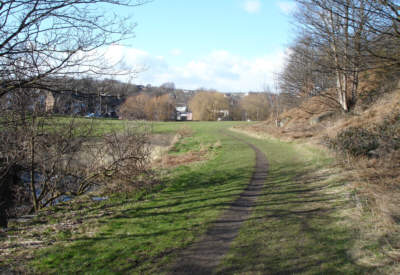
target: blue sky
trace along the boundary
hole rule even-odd
[[[132,20],[138,24],[134,31],[136,36],[133,40],[124,41],[124,45],[114,45],[108,49],[108,55],[114,58],[121,58],[127,66],[135,67],[139,72],[136,78],[131,81],[138,84],[146,84],[159,85],[166,82],[174,82],[177,87],[186,89],[207,88],[213,88],[223,92],[243,92],[251,90],[261,90],[265,84],[273,86],[273,73],[279,71],[283,63],[287,46],[290,41],[292,30],[289,13],[296,7],[291,1],[269,0],[156,0],[140,7],[119,9],[118,13],[133,16]]]

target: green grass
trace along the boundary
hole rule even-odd
[[[203,144],[210,144],[220,141],[222,145],[216,153],[214,159],[202,164],[181,166],[172,171],[168,178],[164,180],[164,187],[161,191],[147,194],[140,200],[134,198],[114,197],[110,202],[103,202],[101,208],[108,208],[113,214],[98,221],[99,226],[94,236],[87,234],[73,235],[69,231],[58,233],[57,239],[63,241],[57,245],[37,252],[31,264],[35,272],[52,273],[85,273],[89,274],[98,273],[151,273],[162,269],[173,257],[174,252],[186,246],[201,236],[211,222],[216,219],[226,205],[237,197],[248,183],[254,164],[254,152],[247,146],[221,133],[222,129],[231,126],[235,123],[213,123],[188,123],[194,133],[190,140],[194,138]],[[183,123],[166,123],[153,126],[156,132],[167,132],[176,131]]]
[[[353,205],[349,202],[347,195],[343,188],[344,183],[340,177],[335,176],[335,169],[325,169],[330,166],[332,160],[323,153],[314,148],[301,147],[293,143],[286,143],[275,140],[260,140],[247,138],[266,154],[270,164],[268,180],[263,194],[259,199],[253,215],[242,228],[238,237],[220,269],[220,273],[229,274],[340,274],[365,274],[372,270],[356,264],[350,253],[357,235],[354,225],[350,224],[343,211],[351,209]]]
[[[223,146],[216,148],[208,161],[179,166],[169,171],[160,185],[151,191],[125,195],[115,195],[102,202],[55,207],[52,211],[62,216],[67,211],[78,213],[74,219],[83,221],[82,230],[46,230],[45,235],[57,244],[37,251],[29,265],[31,271],[42,273],[126,274],[159,274],[165,272],[167,266],[176,261],[180,251],[201,237],[207,228],[243,190],[249,181],[254,165],[254,153],[248,146],[233,138],[223,134],[223,130],[239,123],[231,122],[200,122],[184,123],[151,123],[152,133],[175,133],[185,124],[194,134],[179,141],[173,149],[173,154],[179,154],[218,142]],[[357,232],[343,213],[351,208],[348,194],[343,190],[344,181],[335,175],[335,170],[325,168],[331,165],[332,160],[316,149],[272,140],[259,140],[235,133],[264,151],[269,161],[269,176],[263,193],[257,202],[253,215],[244,224],[230,251],[219,268],[219,272],[225,274],[363,274],[372,271],[356,264],[350,253]],[[124,126],[122,121],[105,121],[101,131],[106,132]],[[37,220],[45,218],[55,224],[54,217],[45,215]]]
[[[121,131],[125,129],[130,126],[133,126],[141,128],[148,123],[142,122],[127,121],[115,119],[103,118],[90,118],[74,117],[76,118],[69,117],[57,116],[55,117],[51,117],[52,122],[50,125],[54,128],[55,125],[59,125],[61,128],[65,125],[69,125],[72,120],[77,126],[77,135],[81,131],[86,132],[88,127],[92,127],[92,132],[91,130],[90,135],[97,136],[116,131],[116,132]]]

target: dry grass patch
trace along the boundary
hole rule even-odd
[[[165,155],[161,160],[161,166],[166,167],[173,167],[181,165],[186,165],[194,162],[198,162],[206,159],[206,157],[207,151],[202,150],[204,151],[201,151],[189,152],[178,155]]]
[[[400,192],[399,188],[400,178],[400,153],[397,151],[383,159],[369,158],[364,157],[351,160],[347,162],[347,167],[351,168],[351,173],[353,193],[353,198],[358,207],[352,212],[354,223],[358,225],[360,236],[358,239],[353,251],[355,257],[359,262],[369,266],[378,266],[381,274],[400,274]]]
[[[176,154],[165,154],[159,159],[154,163],[157,167],[158,166],[165,168],[171,168],[182,165],[188,165],[193,163],[200,162],[210,159],[214,151],[222,146],[219,140],[212,145],[208,144],[209,145],[200,144],[200,149],[182,153]]]

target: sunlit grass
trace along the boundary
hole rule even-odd
[[[249,181],[254,164],[254,152],[246,145],[224,135],[221,131],[235,123],[215,123],[198,123],[188,124],[193,130],[194,134],[189,140],[195,138],[198,142],[206,144],[219,141],[222,145],[213,159],[205,163],[194,165],[183,165],[173,170],[163,181],[161,191],[148,193],[138,199],[134,197],[117,196],[104,203],[104,208],[108,208],[112,215],[99,219],[95,235],[85,234],[74,236],[67,232],[57,237],[62,240],[58,245],[39,251],[31,264],[36,272],[53,273],[119,273],[149,273],[161,270],[173,258],[174,252],[199,238],[212,221],[216,219],[223,209],[242,192]],[[184,124],[180,123],[166,123],[164,124],[155,124],[154,131],[159,133],[176,131]]]
[[[174,168],[164,175],[162,183],[150,191],[111,195],[110,199],[100,202],[56,207],[59,216],[72,210],[80,214],[72,219],[83,220],[81,230],[48,230],[44,234],[57,245],[36,251],[34,259],[30,263],[30,269],[40,273],[85,273],[124,274],[128,273],[159,274],[165,272],[167,267],[177,260],[180,251],[200,238],[208,227],[244,189],[248,183],[254,166],[254,152],[245,144],[223,133],[236,122],[168,122],[164,123],[151,123],[152,133],[176,133],[184,126],[190,128],[191,134],[181,139],[173,148],[173,154],[181,154],[198,149],[205,144],[221,144],[207,161],[183,165]],[[258,200],[253,215],[243,224],[238,238],[234,240],[231,249],[218,270],[226,274],[267,274],[271,273],[288,274],[296,273],[309,274],[360,274],[371,271],[356,264],[349,254],[356,231],[342,212],[350,207],[347,194],[336,191],[344,184],[330,166],[332,160],[321,151],[310,147],[301,147],[294,143],[285,143],[273,139],[263,140],[240,136],[263,150],[269,161],[269,174],[263,194]],[[105,132],[123,126],[123,121],[106,122],[101,131]],[[60,220],[50,216],[48,222],[56,225]]]
[[[221,273],[232,274],[291,274],[295,273],[306,274],[365,274],[369,269],[357,265],[350,255],[356,235],[356,229],[342,213],[343,210],[353,207],[345,193],[339,192],[335,188],[341,188],[344,184],[339,177],[335,176],[335,170],[330,165],[332,160],[321,151],[311,147],[306,147],[291,143],[281,142],[273,139],[265,140],[251,139],[252,143],[258,146],[267,156],[270,165],[268,178],[263,194],[259,199],[253,215],[242,228],[238,238],[234,242],[233,247],[220,269]]]

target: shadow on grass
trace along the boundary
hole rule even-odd
[[[212,167],[212,169],[197,171],[188,171],[175,178],[161,193],[153,194],[156,196],[147,201],[135,201],[125,204],[121,207],[109,205],[104,207],[112,207],[115,211],[113,215],[101,219],[99,223],[103,224],[99,232],[92,237],[88,235],[81,236],[70,241],[64,246],[59,245],[39,252],[36,256],[35,265],[38,272],[102,272],[123,273],[127,271],[137,270],[141,271],[151,269],[167,260],[169,255],[193,242],[207,228],[223,209],[227,208],[237,195],[242,193],[252,168],[231,169]]]
[[[317,171],[303,166],[293,165],[289,166],[276,166],[271,168],[267,184],[262,197],[257,202],[257,207],[254,214],[247,222],[233,246],[222,267],[218,270],[217,274],[233,274],[237,273],[260,274],[363,274],[373,272],[373,268],[356,265],[356,259],[352,258],[350,253],[356,234],[355,228],[347,222],[344,216],[340,214],[342,210],[346,210],[352,207],[343,193],[334,190],[341,183],[326,181],[330,174],[316,175]]]

